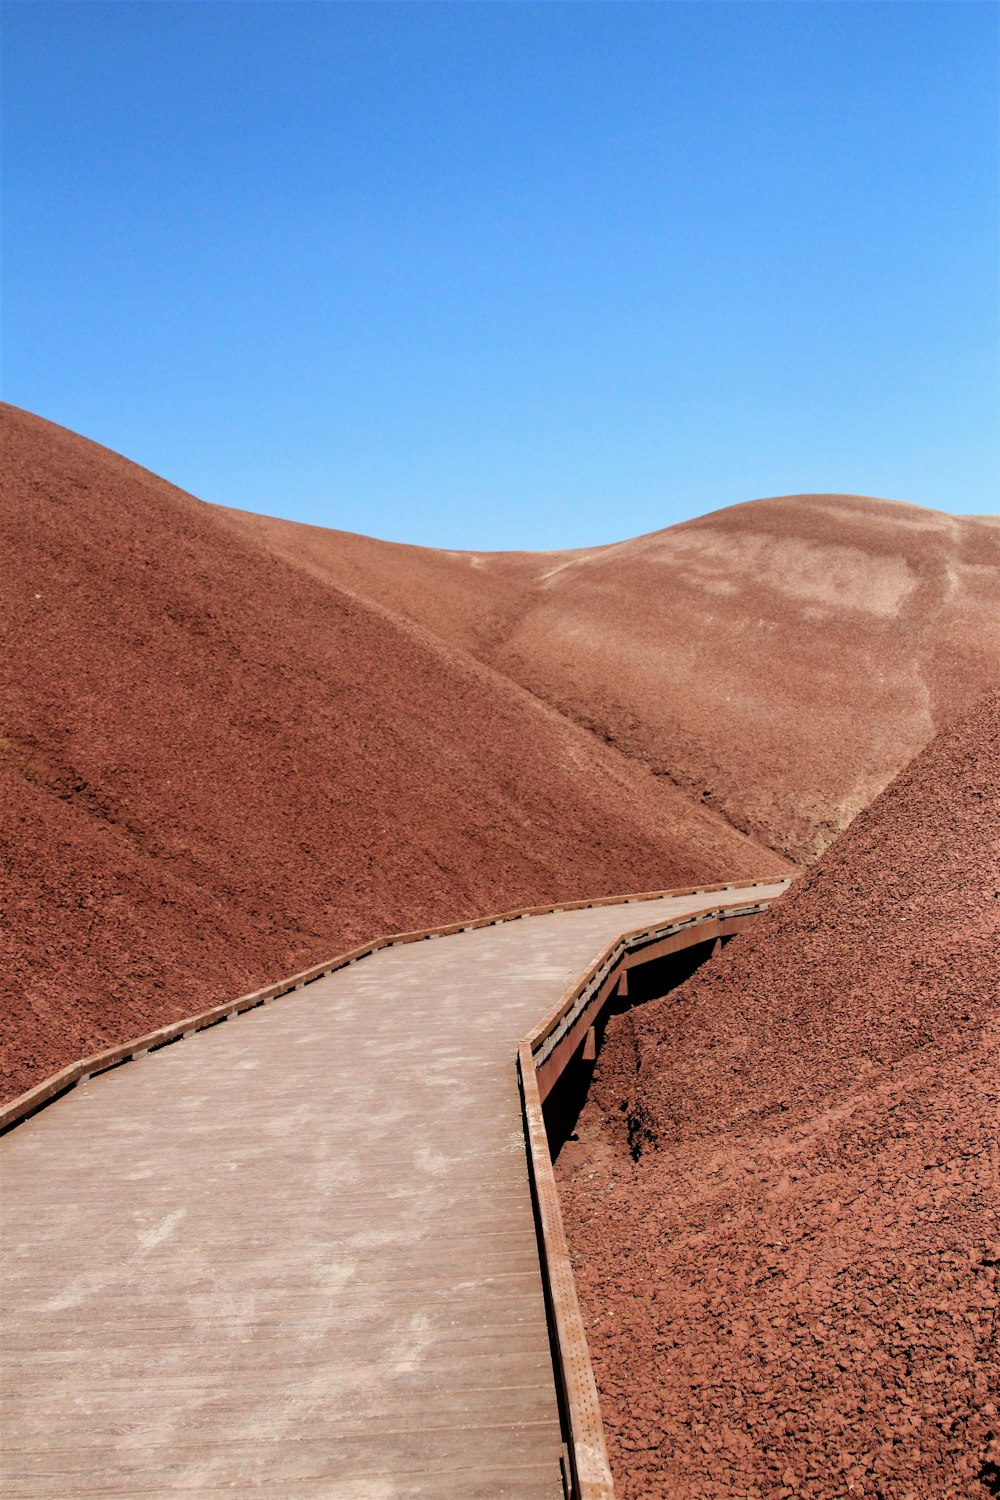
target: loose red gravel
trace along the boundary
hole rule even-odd
[[[125,460],[61,428],[8,407],[0,409],[2,452],[0,618],[0,1097],[11,1098],[73,1059],[247,991],[383,932],[428,926],[505,908],[732,876],[768,874],[785,863],[469,656],[278,554],[229,512],[204,504]]]
[[[679,989],[610,1027],[578,1135],[558,1160],[564,1206],[620,1495],[628,1497],[978,1497],[1000,1493],[1000,1287],[1000,694],[993,692],[928,746],[775,907]]]

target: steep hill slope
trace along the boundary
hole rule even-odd
[[[1000,675],[1000,519],[953,517],[893,502],[838,495],[803,495],[751,502],[620,544],[578,552],[498,555],[430,552],[258,517],[241,518],[250,532],[314,573],[423,623],[441,638],[470,651],[755,838],[802,863],[813,858],[943,724]]]
[[[236,994],[377,934],[516,905],[769,872],[782,862],[511,682],[422,629],[283,560],[230,517],[77,435],[9,407],[0,409],[2,456],[0,610],[0,961],[3,1093],[11,1096],[74,1056]]]
[[[671,995],[625,1016],[610,1030],[578,1135],[560,1158],[563,1199],[622,1496],[884,1496],[987,1496],[1000,1483],[1000,1218],[1000,693],[994,691],[934,740],[767,915]]]

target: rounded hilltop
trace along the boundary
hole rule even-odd
[[[260,517],[239,517],[251,536],[264,537],[283,556],[415,623],[490,666],[752,838],[799,864],[814,859],[931,736],[1000,675],[1000,518],[953,516],[892,501],[845,495],[810,494],[751,501],[629,541],[569,552],[484,554],[431,551]]]

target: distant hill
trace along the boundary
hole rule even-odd
[[[14,1095],[72,1058],[253,988],[375,935],[520,905],[772,873],[786,863],[672,785],[491,666],[378,597],[288,560],[266,535],[77,435],[10,407],[2,407],[0,606],[0,1026],[3,1094]]]
[[[884,500],[838,495],[803,495],[751,502],[629,541],[582,552],[498,555],[430,551],[248,515],[241,518],[248,532],[311,573],[429,629],[440,639],[462,648],[752,837],[800,863],[813,859],[945,722],[1000,676],[1000,518],[959,518]]]
[[[657,1493],[715,1496],[720,1473],[730,1493],[834,1496],[848,1490],[894,1499],[995,1493],[1000,1468],[1000,1367],[997,1362],[1000,1057],[1000,692],[992,691],[938,735],[770,911],[683,986],[610,1027],[578,1137],[560,1160],[563,1199],[622,1500]]]

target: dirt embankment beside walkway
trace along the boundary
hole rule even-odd
[[[998,1308],[1000,1157],[1000,694],[993,693],[932,741],[773,910],[676,992],[619,1020],[609,1031],[578,1135],[559,1159],[563,1202],[621,1496],[723,1497],[986,1497],[1000,1486],[1000,1358]]]

